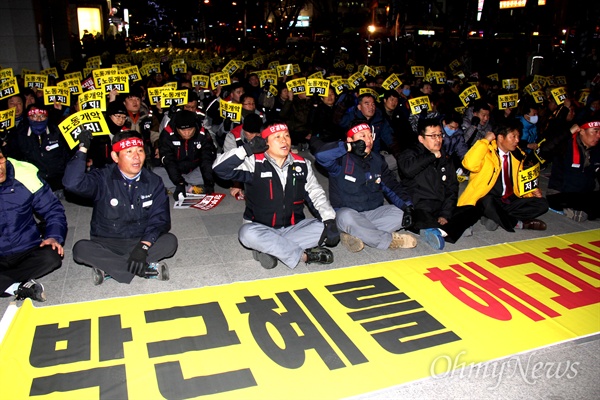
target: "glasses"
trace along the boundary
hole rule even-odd
[[[429,137],[435,139],[442,139],[446,136],[443,134],[437,134],[433,135],[422,135],[425,137]]]

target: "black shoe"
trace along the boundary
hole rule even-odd
[[[44,288],[42,284],[32,279],[28,281],[21,283],[18,288],[15,292],[16,300],[23,300],[26,298],[42,302],[46,302],[46,297],[44,292]]]
[[[266,269],[271,269],[277,266],[278,262],[277,258],[268,254],[260,252],[253,250],[252,253],[254,259],[260,262],[261,266]]]
[[[155,279],[159,280],[166,281],[170,278],[167,264],[163,262],[154,262],[156,263],[151,263],[146,267],[145,274],[144,278],[149,279]]]
[[[107,274],[103,271],[97,268],[92,268],[92,276],[94,285],[99,285],[103,283],[105,281],[112,278],[111,276]]]
[[[309,249],[305,250],[306,258],[306,263],[309,264],[311,263],[330,264],[334,262],[333,253],[329,249],[322,247],[316,247]]]

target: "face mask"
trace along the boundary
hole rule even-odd
[[[47,126],[47,120],[43,121],[33,121],[29,120],[30,124],[31,130],[34,134],[39,135],[45,133]]]
[[[457,132],[457,129],[451,129],[447,126],[444,126],[444,130],[445,132],[448,136],[452,136],[453,134]]]
[[[532,124],[536,124],[538,121],[538,116],[536,115],[534,116],[530,116],[529,118],[529,122]]]
[[[402,92],[403,95],[407,97],[410,95],[410,89],[403,89]]]

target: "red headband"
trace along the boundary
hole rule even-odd
[[[46,116],[48,116],[48,114],[47,110],[43,109],[35,108],[31,108],[33,109],[30,109],[27,115],[30,117],[36,114],[40,114]]]
[[[274,133],[285,131],[288,131],[288,128],[286,124],[275,124],[266,128],[261,132],[261,136],[265,139],[270,135]]]
[[[128,139],[124,139],[114,144],[113,143],[112,149],[114,152],[118,152],[125,149],[132,147],[143,147],[144,145],[142,139],[136,138],[130,138]]]
[[[600,121],[590,121],[580,126],[581,129],[597,128],[600,127]]]
[[[365,130],[369,130],[371,133],[371,128],[368,124],[362,123],[360,124],[355,126],[351,128],[347,131],[347,137],[353,137],[354,135],[360,131]]]

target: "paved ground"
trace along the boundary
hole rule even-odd
[[[46,306],[124,296],[194,288],[319,271],[323,269],[342,268],[397,259],[422,256],[437,253],[421,241],[415,249],[390,251],[367,248],[360,253],[352,254],[340,245],[333,249],[335,262],[332,266],[302,265],[292,270],[280,264],[272,270],[265,270],[238,241],[237,234],[244,204],[228,195],[218,207],[210,211],[188,210],[172,210],[172,232],[179,238],[179,249],[174,257],[168,261],[171,279],[166,282],[136,279],[129,286],[110,280],[99,286],[93,286],[90,269],[72,262],[71,248],[76,241],[89,238],[89,223],[92,209],[65,202],[69,228],[62,268],[39,280],[45,285],[48,298],[47,303],[36,303],[36,306]],[[517,356],[524,365],[528,362],[579,362],[576,377],[572,379],[542,378],[530,383],[517,374],[498,383],[497,377],[486,376],[456,377],[435,380],[429,379],[356,397],[362,399],[490,399],[600,399],[600,334]],[[456,244],[447,244],[445,252],[600,228],[600,221],[575,222],[555,213],[549,212],[541,217],[548,225],[548,231],[519,231],[511,234],[501,230],[489,232],[479,223],[473,227],[474,236],[463,238]],[[10,299],[0,299],[0,316],[4,313]],[[319,178],[327,190],[326,178]],[[220,192],[229,194],[227,190],[216,188]],[[542,188],[548,182],[542,178]],[[515,335],[528,333],[515,331]]]

